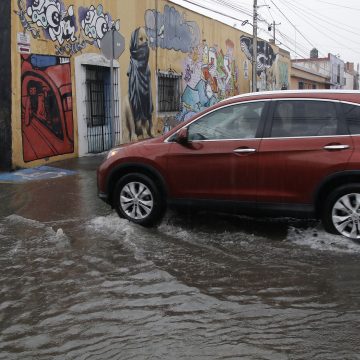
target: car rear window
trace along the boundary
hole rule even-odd
[[[360,106],[351,104],[343,104],[343,109],[346,121],[350,134],[360,134]]]
[[[338,123],[336,109],[334,102],[324,101],[300,100],[283,100],[277,102],[276,108],[274,113],[271,133],[271,137],[293,137],[316,136],[336,135]]]

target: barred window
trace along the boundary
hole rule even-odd
[[[88,94],[87,113],[88,115],[87,120],[88,126],[100,126],[105,125],[106,121],[105,108],[105,83],[104,78],[106,73],[109,72],[109,69],[103,67],[95,66],[86,66],[86,82]]]
[[[159,108],[159,112],[175,112],[180,111],[180,93],[181,79],[181,75],[175,74],[172,72],[158,72],[158,90]]]

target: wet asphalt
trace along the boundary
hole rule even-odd
[[[204,213],[182,214],[169,210],[159,228],[145,229],[118,218],[114,211],[97,198],[96,169],[102,160],[103,155],[64,161],[50,165],[77,172],[72,175],[59,178],[33,181],[20,184],[0,184],[0,359],[264,359],[360,359],[360,244],[325,233],[319,222],[288,219],[265,219]]]

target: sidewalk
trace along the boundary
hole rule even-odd
[[[79,171],[86,169],[96,170],[105,155],[101,154],[99,155],[95,155],[61,161],[53,163],[49,166],[42,166],[31,168],[23,169],[11,172],[0,172],[0,183],[10,183],[8,184],[25,183],[31,181],[52,179],[74,175]]]
[[[14,214],[38,221],[51,221],[55,220],[81,217],[90,214],[101,214],[109,211],[109,207],[100,200],[97,195],[96,171],[105,156],[103,155],[90,156],[66,160],[53,163],[49,166],[17,171],[10,173],[0,173],[2,180],[0,180],[0,218]]]

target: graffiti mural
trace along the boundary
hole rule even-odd
[[[181,97],[182,105],[182,110],[176,117],[178,122],[186,120],[197,113],[225,98],[239,94],[239,70],[235,60],[234,51],[234,43],[230,40],[226,40],[226,52],[216,46],[209,46],[204,39],[202,44],[193,49],[188,55],[184,64],[184,71],[183,80],[185,89]]]
[[[21,78],[22,90],[21,109],[23,152],[24,161],[27,162],[48,157],[74,152],[74,136],[72,102],[72,92],[70,62],[69,58],[40,55],[22,55]]]
[[[85,8],[81,7],[79,10],[79,20],[82,29],[85,35],[89,38],[94,40],[97,44],[100,49],[101,46],[101,40],[110,29],[114,26],[118,31],[120,28],[120,22],[119,20],[112,22],[110,14],[104,12],[103,6],[101,4],[96,7],[92,5],[90,8]]]
[[[288,64],[284,62],[279,61],[278,63],[279,79],[280,85],[282,90],[289,89],[289,73]]]
[[[277,56],[274,52],[272,48],[267,42],[263,41],[257,41],[257,58],[256,67],[257,75],[259,78],[258,85],[259,91],[268,90],[274,90],[276,86],[276,78],[272,68]],[[240,44],[241,48],[248,60],[253,61],[253,38],[243,35],[240,39]]]
[[[74,10],[72,5],[65,9],[64,4],[57,0],[27,0],[27,14],[31,22],[44,30],[46,37],[61,45],[66,41],[76,41],[76,20],[74,14]]]
[[[145,22],[146,30],[149,40],[150,45],[152,48],[159,47],[166,49],[172,49],[176,51],[181,51],[185,53],[192,51],[192,49],[198,46],[200,42],[200,30],[196,22],[186,20],[184,15],[182,15],[172,6],[165,5],[163,14],[155,10],[147,10],[145,14]]]
[[[23,27],[24,31],[29,31],[32,36],[32,37],[36,39],[40,37],[40,32],[33,24],[29,22],[26,16],[27,14],[25,4],[24,5],[24,0],[18,0],[17,2],[18,6],[18,10],[14,11],[17,16],[18,14],[21,23]]]
[[[137,137],[143,138],[146,136],[152,136],[152,118],[153,108],[151,86],[151,74],[148,62],[150,50],[148,44],[148,39],[144,28],[138,28],[131,34],[130,51],[130,64],[127,74],[129,78],[128,87],[128,93],[124,100],[125,116],[125,120],[128,131],[129,131],[130,141],[137,139]]]
[[[15,12],[19,17],[21,23],[25,31],[29,31],[35,39],[40,38],[41,29],[45,38],[50,40],[55,43],[56,55],[66,55],[71,56],[83,50],[89,45],[95,45],[100,48],[100,41],[113,25],[118,31],[120,27],[120,21],[112,21],[110,14],[104,12],[102,4],[96,7],[92,4],[89,8],[79,7],[79,26],[76,18],[74,4],[66,7],[63,0],[17,0],[18,8]]]

